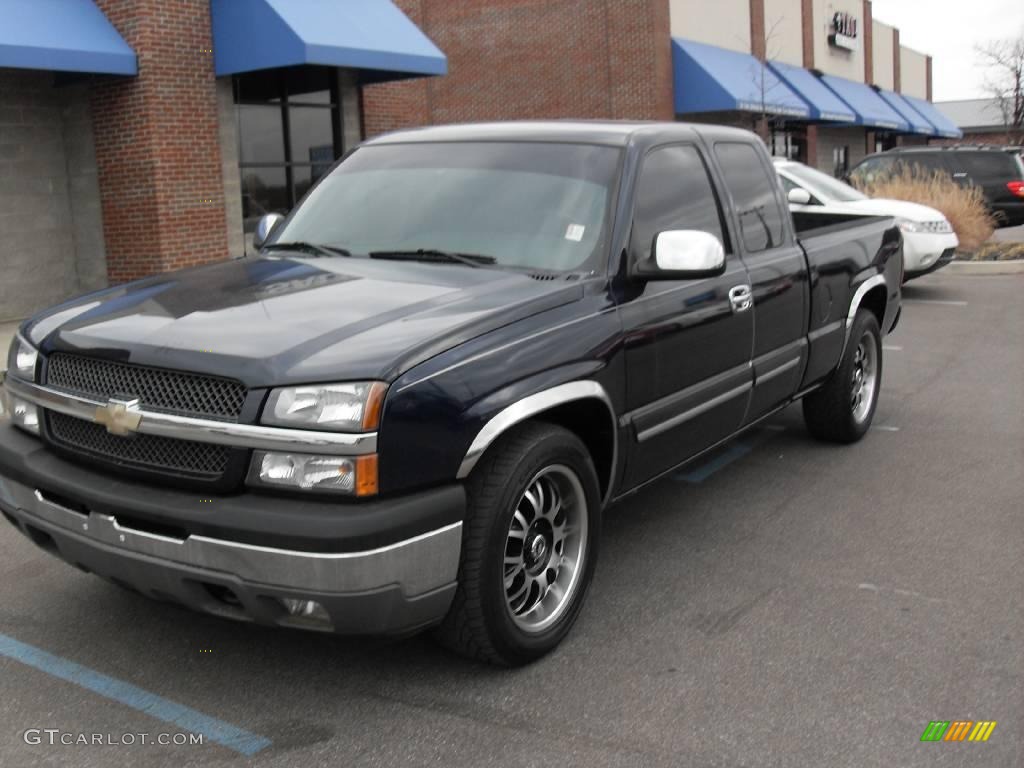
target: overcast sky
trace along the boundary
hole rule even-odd
[[[1024,35],[1024,0],[872,0],[872,15],[881,21],[899,28],[901,44],[933,56],[933,99],[939,101],[984,97],[984,72],[978,64],[974,46],[989,40]]]

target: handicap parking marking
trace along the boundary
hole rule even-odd
[[[4,656],[68,682],[73,683],[108,699],[118,702],[157,719],[173,724],[248,757],[254,755],[273,744],[270,740],[118,679],[106,675],[0,633],[0,656]]]

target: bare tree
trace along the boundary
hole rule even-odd
[[[778,58],[779,53],[774,44],[778,34],[778,30],[785,18],[780,17],[773,22],[770,27],[766,26],[762,48],[763,54],[756,56],[760,64],[752,73],[752,78],[759,97],[760,116],[756,123],[756,131],[768,145],[772,126],[782,124],[785,120],[768,114],[768,100],[773,91],[783,86],[776,76],[770,75],[767,65],[768,61]]]
[[[1001,113],[1008,135],[1014,133],[1018,134],[1017,139],[1022,139],[1021,133],[1024,129],[1024,28],[1016,38],[990,41],[975,48],[982,66],[986,68],[985,88],[995,101]]]

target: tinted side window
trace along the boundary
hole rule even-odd
[[[722,167],[725,183],[733,198],[741,228],[741,236],[748,252],[756,252],[779,246],[783,243],[783,212],[777,201],[778,182],[770,175],[762,162],[759,154],[752,145],[741,143],[722,143],[715,145],[715,152]]]
[[[715,235],[728,248],[724,236],[719,204],[704,163],[696,149],[691,146],[672,146],[654,150],[645,158],[641,177],[637,187],[631,247],[635,260],[649,260],[654,238],[659,232],[671,230],[700,230]]]
[[[894,171],[894,163],[891,157],[876,157],[864,159],[850,174],[852,180],[867,183],[872,183],[877,180],[882,176],[888,175]]]
[[[954,162],[971,176],[975,178],[1017,178],[1017,169],[1013,157],[1007,153],[992,151],[988,152],[965,152],[957,153]]]
[[[916,167],[927,173],[939,172],[949,174],[949,169],[945,164],[941,155],[936,153],[915,153],[905,154],[900,160],[903,165],[910,167]]]

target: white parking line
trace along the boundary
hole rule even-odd
[[[900,427],[885,425],[873,425],[871,429],[888,432],[896,432],[900,431]]]
[[[905,304],[911,303],[916,304],[945,305],[948,306],[967,306],[967,301],[947,300],[937,300],[915,299],[904,299],[901,301]]]
[[[888,345],[883,345],[883,351],[902,351],[904,347],[900,346]]]

